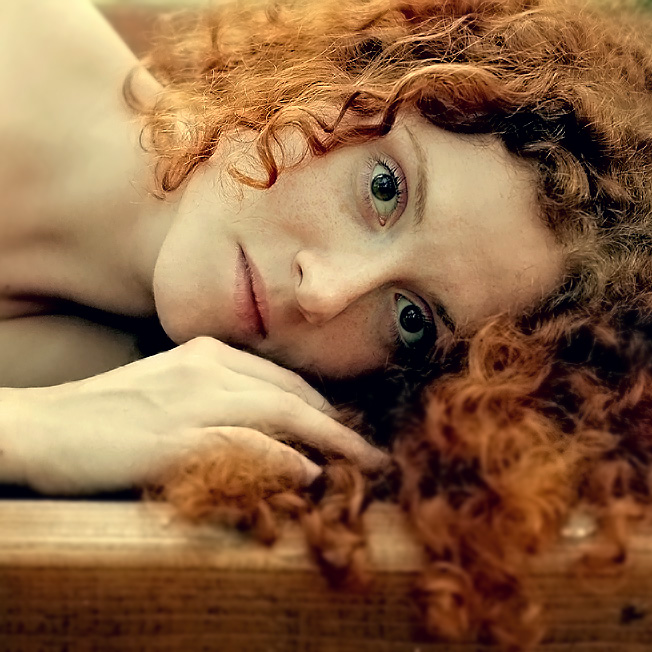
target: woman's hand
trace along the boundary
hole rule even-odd
[[[387,456],[334,419],[334,411],[327,401],[297,374],[208,337],[199,337],[171,350],[83,380],[51,387],[16,390],[10,405],[15,430],[22,434],[8,445],[8,453],[21,462],[24,482],[41,491],[69,493],[114,489],[141,484],[156,477],[162,470],[185,454],[235,441],[252,447],[252,453],[264,453],[272,463],[283,460],[283,469],[294,468],[300,482],[308,482],[319,474],[319,467],[300,454],[272,437],[308,444],[325,452],[343,455],[369,471],[382,465]]]

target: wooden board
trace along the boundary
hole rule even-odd
[[[491,650],[472,644],[448,645],[429,641],[419,622],[419,615],[409,595],[422,555],[404,529],[403,517],[391,506],[375,505],[367,515],[371,555],[376,571],[376,586],[369,595],[354,595],[329,589],[310,559],[301,531],[290,523],[279,544],[268,550],[237,531],[222,527],[194,526],[176,521],[167,505],[33,500],[0,501],[0,651],[5,652],[77,651],[216,650],[224,652],[460,652]],[[534,566],[535,584],[547,604],[549,632],[539,649],[552,652],[623,651],[652,651],[652,530],[633,538],[631,569],[616,587],[597,595],[569,578],[567,570],[580,553],[583,544],[569,541]]]

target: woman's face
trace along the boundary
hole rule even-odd
[[[155,301],[161,324],[177,344],[199,335],[210,335],[293,368],[332,377],[350,376],[386,365],[400,348],[418,357],[451,337],[451,327],[468,330],[488,316],[507,309],[518,310],[552,290],[562,275],[562,250],[538,216],[534,173],[510,155],[497,139],[461,136],[438,129],[417,116],[404,116],[386,137],[306,160],[297,167],[283,173],[271,190],[259,191],[244,187],[241,193],[226,191],[219,178],[223,167],[215,159],[193,173],[179,203],[179,211],[163,243],[154,272]]]

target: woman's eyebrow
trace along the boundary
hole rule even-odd
[[[418,226],[423,221],[425,213],[425,208],[427,201],[427,186],[428,172],[426,155],[424,149],[407,125],[405,128],[409,136],[416,154],[417,168],[417,181],[415,195],[415,226]],[[433,308],[444,324],[451,332],[455,332],[455,323],[439,299],[430,294],[427,298],[429,303]]]
[[[420,225],[423,220],[425,212],[425,208],[427,200],[427,183],[428,175],[426,155],[422,146],[407,125],[405,128],[409,136],[416,154],[417,168],[417,180],[415,196],[415,226]]]
[[[432,304],[437,314],[440,318],[446,327],[454,334],[456,327],[454,322],[442,304],[437,300],[433,297],[431,297]]]

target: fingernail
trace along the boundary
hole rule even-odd
[[[306,461],[304,465],[305,477],[304,484],[309,485],[316,480],[316,478],[320,476],[322,472],[322,468],[318,465],[311,462]]]

